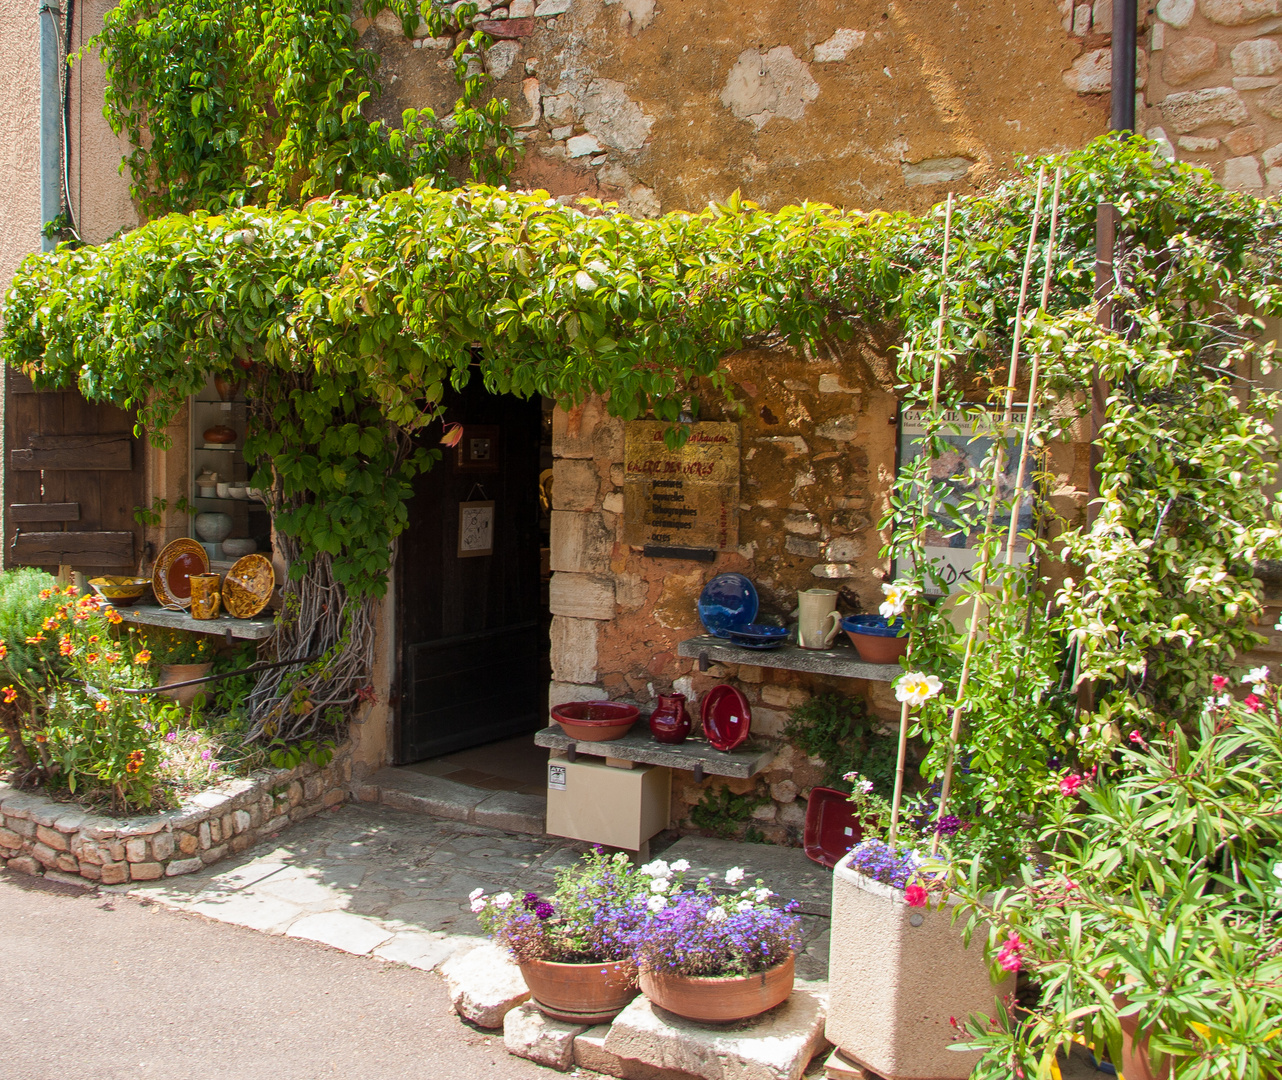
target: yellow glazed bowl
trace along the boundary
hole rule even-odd
[[[127,606],[134,603],[143,596],[150,582],[149,578],[121,576],[107,576],[90,579],[89,584],[102,597],[117,606]]]

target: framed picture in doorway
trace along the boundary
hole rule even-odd
[[[459,528],[457,557],[462,558],[469,557],[488,556],[493,554],[494,523],[495,502],[491,500],[462,502],[459,505]]]
[[[496,425],[482,425],[464,424],[463,434],[456,448],[455,468],[461,471],[473,473],[489,473],[498,472],[500,467],[500,427]]]

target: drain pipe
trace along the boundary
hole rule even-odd
[[[48,3],[41,3],[39,10],[40,39],[40,195],[42,224],[46,225],[58,217],[62,210],[61,192],[63,185],[61,158],[62,101],[63,93],[61,74],[59,11]],[[42,235],[42,249],[47,252],[54,249],[57,240]]]
[[[1111,129],[1115,131],[1129,131],[1134,129],[1135,121],[1137,26],[1137,0],[1114,0],[1112,24],[1111,75]]]

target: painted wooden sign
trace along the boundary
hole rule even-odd
[[[735,423],[692,423],[688,442],[676,451],[669,449],[663,437],[668,424],[660,421],[633,421],[625,424],[625,467],[624,486],[625,542],[636,546],[691,548],[723,551],[737,547],[740,474],[740,427]]]

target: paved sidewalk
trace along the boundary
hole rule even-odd
[[[354,802],[295,825],[281,835],[276,846],[261,844],[195,875],[105,889],[263,932],[314,941],[357,955],[369,955],[423,969],[433,969],[458,949],[476,944],[483,934],[466,901],[471,890],[548,892],[556,869],[576,859],[589,845],[557,838],[513,835],[479,825],[443,820],[381,806]],[[672,859],[684,853],[696,867],[724,870],[730,863],[718,867],[719,856],[739,862],[782,894],[802,900],[806,940],[798,964],[799,978],[826,980],[828,920],[819,899],[827,884],[820,867],[804,881],[785,870],[804,855],[790,850],[685,838],[668,850]]]

